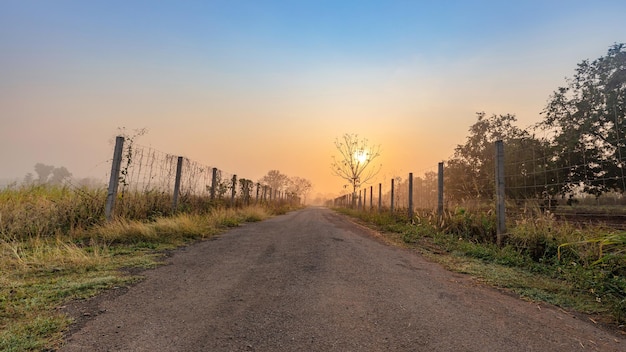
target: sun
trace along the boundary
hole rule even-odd
[[[356,160],[360,163],[364,163],[368,159],[368,155],[367,151],[363,150],[359,151],[357,151],[354,156]]]

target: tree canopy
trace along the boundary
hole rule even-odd
[[[544,118],[539,127],[555,134],[552,142],[555,168],[565,170],[561,176],[567,183],[566,191],[570,191],[574,186],[582,185],[585,192],[597,195],[607,191],[625,191],[624,171],[626,154],[625,142],[626,138],[626,125],[624,121],[626,110],[626,48],[624,44],[615,44],[609,48],[606,55],[593,61],[585,60],[578,64],[574,77],[568,80],[566,87],[560,87],[552,94],[546,107],[543,112]]]

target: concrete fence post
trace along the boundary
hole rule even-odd
[[[413,173],[409,173],[408,186],[408,216],[410,222],[411,220],[412,222],[414,213],[413,206]]]
[[[114,208],[119,182],[119,177],[122,158],[124,140],[124,136],[117,136],[116,139],[114,150],[112,165],[105,206],[105,215],[107,220],[109,221],[112,219]]]
[[[438,198],[437,215],[440,220],[443,217],[444,201],[444,162],[440,162],[438,165]]]
[[[378,196],[378,212],[381,213],[382,211],[382,183],[379,183]]]
[[[495,141],[495,174],[496,196],[496,215],[497,219],[496,236],[496,242],[498,246],[502,246],[502,238],[506,232],[505,205],[505,188],[504,165],[504,149],[503,140]]]
[[[212,167],[212,180],[210,192],[210,199],[212,200],[216,199],[215,198],[217,183],[217,173],[218,169],[214,167],[213,169]]]
[[[367,198],[367,188],[364,188],[363,191],[363,198],[362,211],[364,211],[366,210]]]
[[[391,182],[391,188],[390,195],[391,199],[390,204],[390,211],[393,215],[394,209],[394,181],[395,181],[392,177]]]
[[[176,169],[175,182],[173,194],[172,209],[172,211],[176,211],[178,203],[178,197],[179,199],[181,181],[183,158],[182,156],[179,156],[177,160],[177,165]]]
[[[232,181],[231,197],[230,204],[232,206],[236,205],[235,204],[236,187],[237,177],[238,176],[234,175],[233,174]]]

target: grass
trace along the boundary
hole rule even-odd
[[[101,190],[74,189],[40,186],[0,191],[0,351],[31,351],[54,350],[62,343],[64,331],[68,329],[72,320],[57,309],[69,301],[91,297],[107,289],[128,285],[140,279],[121,268],[150,268],[161,264],[161,251],[185,245],[193,241],[209,238],[228,228],[247,222],[260,221],[276,214],[284,213],[290,209],[286,204],[232,208],[209,206],[207,202],[198,202],[203,208],[187,208],[188,212],[163,216],[165,210],[157,210],[164,195],[148,195],[144,200],[137,194],[125,199],[127,203],[132,199],[138,204],[126,204],[114,221],[106,222],[102,211],[104,198]]]
[[[446,213],[441,220],[428,213],[417,214],[411,223],[403,214],[362,212],[346,209],[336,209],[343,213],[359,219],[383,232],[385,239],[392,244],[418,250],[427,257],[451,270],[472,275],[487,283],[513,292],[528,300],[547,302],[568,309],[593,315],[604,322],[622,327],[626,320],[626,233],[600,227],[582,228],[555,220],[549,216],[521,219],[510,225],[503,247],[495,246],[495,217],[489,212],[474,213],[462,208]]]

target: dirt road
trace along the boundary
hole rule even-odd
[[[467,276],[448,272],[411,251],[387,246],[373,238],[369,231],[326,209],[309,208],[258,223],[248,224],[228,232],[214,240],[202,242],[178,251],[168,259],[169,265],[145,272],[146,279],[115,298],[98,300],[97,311],[70,336],[62,351],[548,351],[626,351],[626,340],[554,308],[524,301],[482,285]]]

